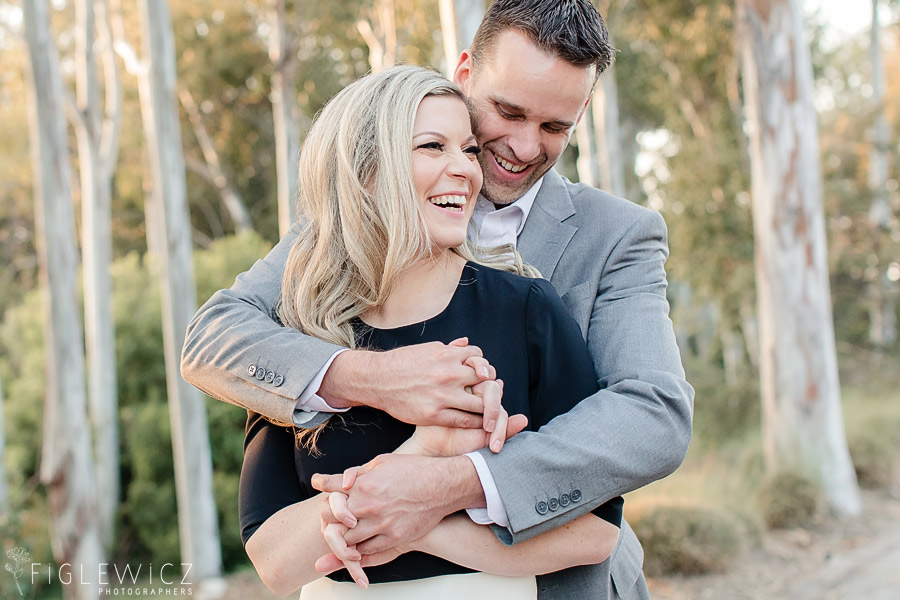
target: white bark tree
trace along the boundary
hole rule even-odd
[[[40,471],[41,481],[47,486],[51,520],[51,540],[54,557],[59,564],[69,564],[74,573],[96,573],[97,566],[104,561],[97,514],[98,502],[89,426],[87,422],[83,342],[77,299],[77,254],[63,94],[57,51],[51,34],[48,3],[43,0],[23,2],[24,27],[30,62],[29,121],[35,189],[36,238],[45,317],[46,393],[43,418],[44,434]],[[65,586],[66,597],[96,599],[100,592],[99,582],[88,575],[84,585]]]
[[[269,15],[270,28],[269,55],[274,67],[271,80],[272,89],[271,98],[273,109],[275,141],[279,229],[283,237],[290,228],[297,220],[296,205],[295,201],[298,183],[298,163],[300,147],[300,115],[296,100],[296,73],[297,61],[291,29],[288,25],[286,0],[275,0]]]
[[[357,27],[369,49],[369,61],[372,72],[378,72],[394,65],[397,57],[397,37],[395,19],[395,11],[394,0],[375,0],[368,19],[362,18],[357,21]]]
[[[182,106],[187,114],[197,141],[204,159],[204,163],[195,160],[194,164],[186,163],[191,170],[204,178],[216,188],[237,232],[249,231],[253,229],[249,213],[238,191],[232,183],[221,163],[219,156],[212,139],[203,121],[201,112],[189,90],[182,85],[177,92]]]
[[[869,154],[868,185],[872,198],[869,211],[869,223],[872,230],[873,251],[879,259],[878,265],[872,269],[873,274],[870,278],[868,291],[869,335],[870,342],[877,348],[886,349],[895,346],[897,342],[896,300],[898,292],[896,283],[888,277],[888,265],[891,259],[884,251],[883,246],[889,243],[892,219],[888,187],[891,135],[891,128],[885,111],[886,91],[886,73],[880,45],[879,0],[872,0],[872,21],[869,50],[872,73],[872,108],[875,119],[872,127]]]
[[[452,79],[460,53],[469,47],[485,13],[485,0],[440,0],[439,9],[446,67],[445,72],[448,78]]]
[[[2,382],[0,382],[0,515],[5,514],[9,509],[9,493],[6,476],[5,465],[5,434],[3,414],[3,397]]]
[[[862,511],[855,474],[848,452],[842,417],[829,284],[817,123],[813,102],[813,83],[810,53],[804,39],[801,0],[738,0],[738,16],[743,64],[743,83],[750,140],[752,196],[756,250],[757,295],[761,352],[760,365],[765,458],[771,470],[796,469],[819,480],[832,510],[845,515]]]
[[[625,185],[623,151],[619,123],[619,102],[615,66],[611,65],[600,77],[600,81],[594,92],[591,109],[594,138],[594,144],[597,149],[597,162],[599,169],[599,187],[612,194],[621,197],[626,195]]]
[[[175,46],[167,3],[154,0],[140,0],[139,5],[145,66],[139,78],[139,94],[152,180],[152,191],[147,200],[148,244],[158,260],[161,274],[164,346],[176,482],[179,531],[183,562],[192,564],[191,573],[195,581],[220,581],[222,567],[216,508],[213,495],[211,455],[205,406],[202,395],[180,377],[179,359],[187,324],[196,309],[196,294],[192,263],[191,230],[186,194],[185,168],[176,98]]]
[[[114,53],[107,4],[104,0],[77,0],[76,5],[76,71],[77,105],[70,110],[78,144],[81,196],[85,326],[88,372],[88,394],[96,464],[101,536],[106,549],[111,549],[120,492],[116,362],[110,267],[112,250],[111,231],[111,183],[117,154],[121,115],[121,95],[118,70]],[[104,69],[105,117],[101,119],[100,84],[95,47],[100,50]]]

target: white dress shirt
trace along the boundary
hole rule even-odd
[[[478,246],[487,247],[509,244],[515,245],[542,184],[542,177],[518,200],[500,209],[496,209],[495,205],[479,194],[472,216],[472,220],[478,233],[476,242]],[[492,476],[483,457],[479,454],[474,452],[465,455],[473,462],[485,494],[487,508],[467,509],[470,518],[478,524],[496,524],[503,527],[509,527],[507,514]],[[313,418],[316,412],[343,412],[348,409],[337,409],[330,406],[317,394],[326,372],[338,354],[348,350],[344,349],[335,353],[304,390],[298,399],[293,414],[294,425],[301,426]]]

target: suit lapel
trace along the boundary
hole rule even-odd
[[[563,252],[578,228],[563,222],[576,213],[563,179],[552,168],[544,177],[543,183],[517,242],[517,247],[524,260],[538,269],[546,280],[551,278]]]

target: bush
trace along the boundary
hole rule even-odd
[[[702,507],[663,507],[653,509],[632,525],[644,548],[644,572],[651,577],[674,574],[695,575],[727,571],[741,548],[742,532],[737,520],[729,514]]]
[[[180,558],[174,475],[164,363],[159,287],[148,260],[134,252],[113,263],[113,312],[116,323],[116,339],[122,493],[115,544],[110,560],[178,562]],[[47,509],[42,487],[17,502],[16,490],[29,489],[26,482],[35,480],[41,441],[41,422],[44,396],[42,314],[38,292],[28,293],[20,305],[7,311],[0,326],[0,374],[5,393],[4,421],[7,434],[5,458],[17,523],[43,523],[36,538],[24,531],[18,545],[28,545],[33,556],[39,554],[34,544],[50,546],[46,531]],[[213,460],[213,483],[219,515],[223,560],[227,569],[247,561],[240,540],[237,519],[237,489],[241,462],[245,411],[224,403],[206,400]],[[266,253],[268,245],[256,234],[244,234],[215,241],[208,249],[194,253],[200,303],[216,289],[230,286],[236,275]],[[14,543],[11,527],[4,527],[4,543]]]
[[[777,529],[806,526],[812,523],[822,510],[822,500],[820,487],[804,476],[790,472],[781,472],[763,480],[758,488],[756,499],[766,526],[772,529]]]
[[[859,483],[862,487],[872,489],[887,487],[891,484],[893,477],[897,459],[898,448],[890,431],[883,427],[872,427],[867,433],[854,432],[849,435],[848,442],[849,449]]]

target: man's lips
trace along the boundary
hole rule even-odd
[[[491,152],[497,171],[502,175],[508,178],[519,179],[525,176],[534,165],[526,164],[525,165],[512,163],[494,152]]]

